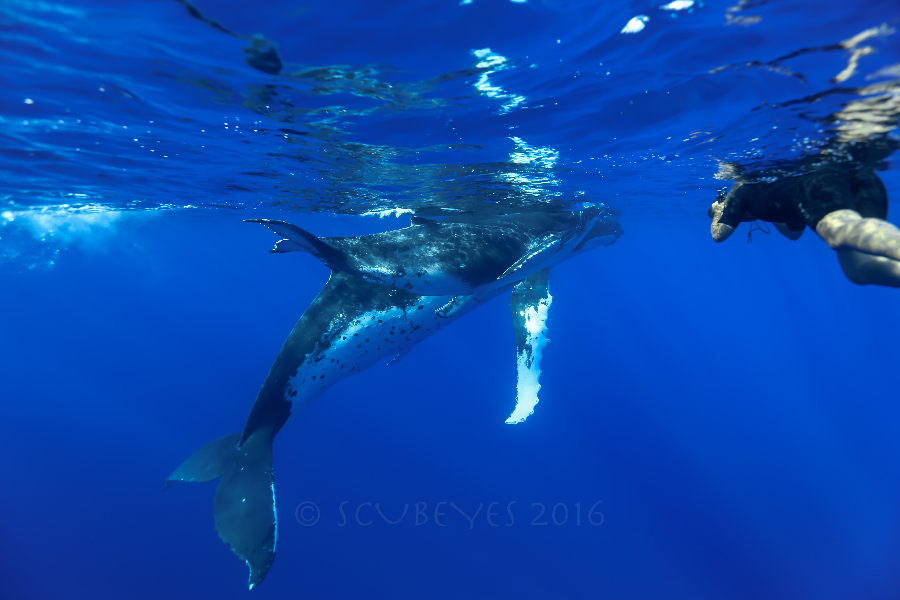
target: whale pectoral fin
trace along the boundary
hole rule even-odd
[[[546,336],[547,329],[546,324],[549,308],[552,302],[552,297],[549,292],[549,269],[545,268],[519,282],[513,289],[510,304],[517,344],[517,395],[515,409],[505,422],[511,424],[524,422],[527,417],[532,414],[535,406],[538,402],[539,380],[541,374],[540,365],[543,350],[549,342]]]
[[[294,251],[303,251],[308,252],[334,270],[348,271],[346,256],[342,251],[305,230],[292,224],[283,221],[266,219],[248,219],[244,222],[259,223],[286,239],[279,240],[270,252],[279,253]]]
[[[508,268],[496,279],[501,280],[519,273],[524,269],[528,270],[528,267],[538,264],[540,260],[549,256],[560,249],[561,245],[561,238],[555,235],[545,237],[531,247],[526,255],[520,258]]]

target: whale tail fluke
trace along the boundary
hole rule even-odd
[[[248,219],[244,222],[259,223],[286,239],[279,240],[270,252],[277,253],[282,253],[294,251],[303,251],[308,252],[334,270],[345,271],[349,270],[344,252],[303,229],[292,224],[283,221],[267,219]]]
[[[174,481],[189,481],[206,482],[221,477],[215,493],[214,504],[215,525],[221,539],[230,546],[235,555],[246,563],[250,570],[248,585],[251,589],[261,582],[273,562],[277,539],[277,519],[274,491],[271,438],[259,432],[252,434],[238,447],[242,433],[237,432],[210,442],[194,453],[168,477],[164,490]]]

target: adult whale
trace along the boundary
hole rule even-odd
[[[522,422],[534,409],[539,388],[541,352],[546,343],[546,319],[552,299],[548,287],[548,266],[534,269],[515,269],[496,283],[482,282],[475,293],[456,295],[423,295],[401,288],[365,281],[358,272],[343,271],[336,262],[329,280],[298,321],[277,356],[252,407],[243,430],[214,440],[194,453],[168,477],[165,488],[175,481],[210,481],[221,477],[214,497],[214,519],[219,536],[250,569],[248,585],[252,590],[266,575],[274,558],[277,541],[277,518],[273,474],[272,441],[290,415],[312,404],[328,387],[387,358],[401,359],[413,346],[492,298],[512,289],[511,308],[517,340],[518,381],[516,406],[507,423]],[[440,264],[452,264],[461,252],[487,273],[503,273],[516,264],[528,264],[524,257],[495,252],[495,244],[513,246],[520,237],[521,215],[506,217],[464,217],[424,224],[431,233],[418,238],[423,254],[430,251],[433,261],[421,264],[430,273],[441,274]],[[549,230],[530,229],[533,239],[546,241],[553,234],[575,242],[549,265],[593,248],[613,243],[623,232],[608,211],[598,206],[544,220]],[[410,230],[421,225],[414,222],[409,229],[356,238],[355,248],[364,252],[388,241],[410,239]],[[278,243],[276,251],[308,249],[290,239]],[[560,221],[582,228],[573,235],[558,229]],[[445,227],[459,234],[456,244],[448,243]],[[509,237],[479,234],[505,228]],[[467,284],[458,274],[445,281]],[[291,225],[279,221],[276,231]],[[533,253],[533,245],[524,249]]]

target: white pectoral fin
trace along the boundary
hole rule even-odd
[[[517,395],[515,408],[505,422],[511,424],[524,422],[527,417],[532,414],[538,401],[538,393],[541,387],[539,381],[541,373],[540,366],[543,351],[549,341],[546,335],[547,330],[546,323],[552,298],[549,292],[549,269],[544,269],[518,283],[513,289],[510,304],[517,344]]]

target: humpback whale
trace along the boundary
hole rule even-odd
[[[560,262],[571,255],[614,242],[620,227],[603,207],[592,206],[580,211],[530,212],[507,216],[450,216],[439,221],[415,216],[407,228],[373,235],[333,238],[319,238],[300,228],[282,221],[261,219],[247,220],[265,225],[283,237],[271,251],[276,253],[300,250],[308,252],[333,269],[352,274],[364,281],[398,287],[420,295],[470,295],[485,292],[522,279]]]
[[[596,206],[580,211],[485,217],[463,215],[426,223],[414,218],[409,228],[356,238],[319,238],[283,221],[254,220],[286,237],[276,244],[275,252],[307,250],[332,268],[329,280],[297,322],[277,356],[250,411],[243,430],[216,439],[195,452],[167,478],[165,489],[174,481],[206,482],[220,478],[214,497],[214,521],[220,537],[249,568],[249,589],[261,583],[273,561],[277,543],[277,515],[273,474],[272,441],[292,413],[304,409],[338,381],[387,359],[401,359],[413,346],[493,298],[511,290],[510,306],[517,340],[518,380],[516,407],[506,423],[522,422],[532,411],[538,399],[541,351],[546,344],[546,319],[552,299],[548,287],[550,266],[575,255],[616,241],[623,231],[604,207]],[[421,294],[433,285],[443,293]]]

